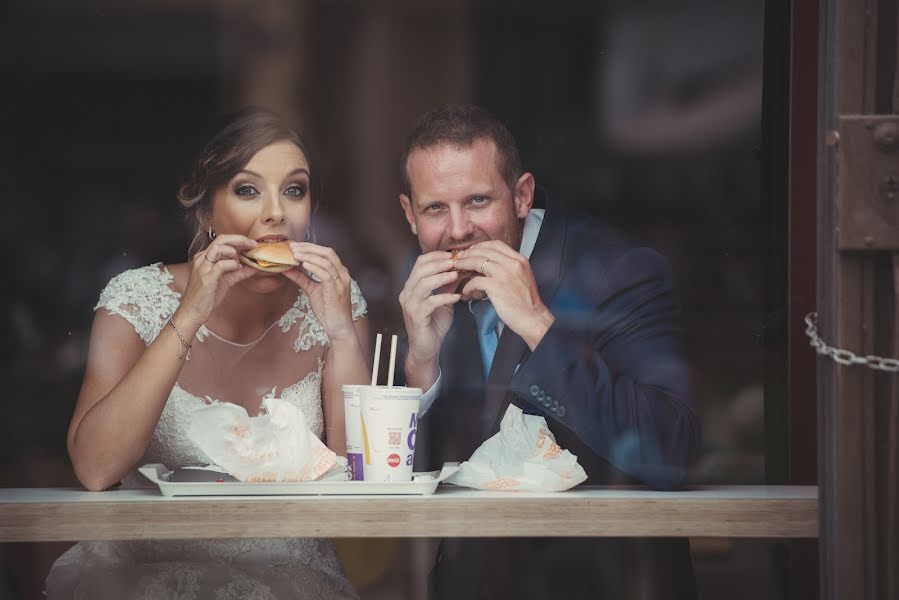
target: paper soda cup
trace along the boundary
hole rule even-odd
[[[361,386],[359,391],[361,412],[364,463],[363,468],[365,481],[411,481],[416,437],[419,405],[422,392],[419,388],[377,386]]]
[[[342,385],[344,397],[345,409],[346,443],[348,466],[353,480],[360,481],[364,480],[363,453],[364,442],[363,438],[360,396],[360,390],[364,385]]]

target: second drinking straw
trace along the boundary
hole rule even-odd
[[[391,344],[390,359],[388,377],[388,387],[393,387],[395,367],[396,349],[397,339],[397,335],[393,334],[391,338]]]

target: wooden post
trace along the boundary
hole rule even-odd
[[[819,237],[818,302],[822,335],[828,343],[860,355],[897,353],[896,333],[897,285],[892,254],[899,249],[899,206],[889,195],[889,176],[899,176],[899,152],[878,141],[899,119],[883,113],[895,112],[895,104],[883,100],[893,97],[897,47],[896,0],[825,0],[822,5],[821,38],[821,120],[819,147]],[[878,372],[864,366],[842,366],[827,358],[819,358],[819,463],[821,510],[821,584],[823,598],[899,599],[894,571],[899,563],[896,547],[897,529],[897,424],[896,374]]]

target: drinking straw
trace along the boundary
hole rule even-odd
[[[393,387],[395,367],[396,351],[397,339],[397,335],[393,334],[391,340],[391,344],[390,359],[388,377],[388,387]]]
[[[371,381],[371,385],[375,386],[377,382],[377,377],[378,373],[380,356],[381,350],[382,338],[382,334],[379,332],[376,336],[376,343],[374,353],[373,367]]]

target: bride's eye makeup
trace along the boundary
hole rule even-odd
[[[251,198],[259,195],[258,191],[253,185],[245,183],[242,183],[235,185],[234,190],[235,195],[246,198]]]
[[[290,185],[285,189],[283,193],[284,195],[300,199],[305,197],[308,189],[306,183],[295,183]]]

